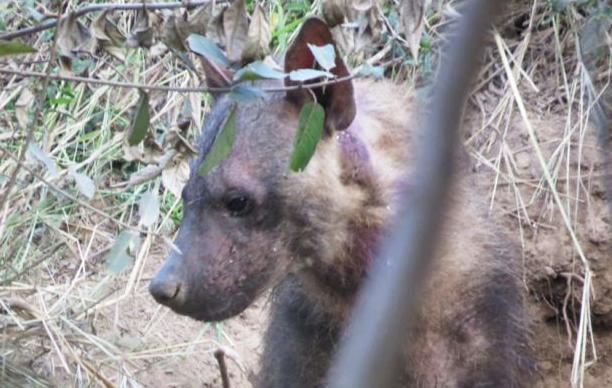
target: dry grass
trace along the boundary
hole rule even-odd
[[[167,310],[153,306],[146,290],[149,278],[168,247],[181,216],[181,202],[158,177],[135,184],[126,184],[153,163],[125,147],[122,136],[128,125],[130,112],[139,97],[137,91],[51,80],[48,90],[41,90],[39,81],[13,75],[0,76],[0,189],[5,190],[29,129],[44,158],[30,153],[19,170],[14,187],[0,212],[0,381],[2,386],[94,385],[113,386],[137,386],[147,372],[166,369],[168,360],[185,360],[197,353],[208,354],[222,345],[230,349],[235,345],[222,327],[183,325],[187,340],[168,334]],[[592,272],[577,229],[588,193],[581,182],[583,144],[593,103],[606,94],[610,79],[610,30],[598,39],[604,43],[604,57],[588,64],[577,49],[587,17],[580,12],[590,8],[571,3],[561,12],[554,11],[546,1],[516,1],[496,33],[470,102],[481,111],[480,124],[465,141],[477,163],[495,172],[490,185],[492,209],[502,188],[512,190],[516,231],[524,246],[528,244],[525,229],[543,227],[546,221],[560,216],[574,246],[576,262],[567,295],[579,294],[577,320],[566,314],[567,336],[575,349],[572,374],[565,379],[575,386],[582,386],[586,367],[597,360],[591,320]],[[199,86],[199,81],[178,58],[161,49],[153,53],[124,49],[125,61],[106,56],[95,59],[91,73],[101,78],[180,87]],[[406,61],[408,50],[392,39],[380,42],[367,58],[391,66],[396,77],[418,85],[436,57],[435,48],[455,10],[447,5],[432,10],[423,30],[434,49],[421,49],[419,61]],[[201,123],[210,100],[199,94],[151,93],[152,121],[157,143],[166,145],[188,100],[191,104],[191,123]],[[138,235],[132,245],[133,264],[119,275],[107,270],[104,261],[118,234],[126,229]],[[144,192],[160,193],[161,214],[157,222],[145,230],[140,224],[138,204]],[[565,115],[565,127],[553,138],[540,138],[531,118],[548,114]],[[43,48],[38,54],[0,60],[0,66],[36,71],[50,54]],[[517,154],[527,151],[537,158],[542,174],[533,182],[517,175]],[[517,113],[525,126],[531,145],[527,150],[505,141]],[[10,1],[0,7],[7,30],[18,28],[27,16],[20,15],[20,2]],[[71,170],[93,178],[98,191],[90,201],[76,188]],[[37,118],[31,115],[29,94],[47,96],[47,101]],[[52,38],[48,32],[26,39],[36,47],[49,47]],[[131,13],[115,14],[119,28],[127,31]],[[146,152],[157,156],[155,162],[167,151],[149,145]],[[185,137],[192,142],[200,125],[192,125]],[[172,161],[180,169],[188,155],[182,153]],[[528,198],[521,189],[527,185],[534,190]],[[56,165],[56,173],[44,163],[50,160]],[[533,218],[535,204],[541,217]],[[361,52],[354,60],[365,59]]]

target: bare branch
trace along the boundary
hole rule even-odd
[[[219,349],[214,352],[214,355],[218,363],[219,368],[222,381],[222,387],[225,388],[230,388],[230,383],[224,356],[225,356],[225,352],[221,349]]]
[[[19,75],[24,77],[41,78],[47,78],[55,80],[78,82],[91,84],[133,89],[140,89],[150,91],[157,91],[187,93],[218,92],[228,92],[232,91],[232,87],[177,87],[154,85],[141,84],[115,81],[84,77],[74,76],[46,75],[45,73],[6,68],[0,68],[0,74],[4,74]],[[310,89],[342,82],[357,78],[357,75],[353,74],[347,76],[325,80],[318,82],[288,86],[270,87],[264,87],[260,89],[265,92],[278,92],[302,89]]]
[[[82,6],[77,10],[73,12],[74,17],[79,17],[89,13],[105,11],[113,12],[116,11],[137,11],[145,8],[148,10],[175,9],[180,8],[190,8],[208,4],[212,0],[195,0],[193,1],[185,1],[169,3],[149,3],[111,4],[99,4]],[[0,40],[10,40],[15,38],[40,32],[55,27],[58,23],[58,21],[70,17],[70,12],[57,19],[48,21],[38,25],[0,34]]]

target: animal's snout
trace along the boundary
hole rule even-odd
[[[180,308],[185,302],[185,293],[186,289],[185,284],[175,277],[171,275],[167,275],[162,272],[160,272],[152,281],[149,286],[149,291],[157,302],[172,308]]]

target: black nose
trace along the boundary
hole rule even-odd
[[[171,307],[179,307],[183,302],[182,294],[185,292],[184,287],[178,279],[168,276],[161,276],[157,275],[152,281],[149,286],[149,291],[158,303]]]

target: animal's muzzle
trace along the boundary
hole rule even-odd
[[[149,291],[157,302],[172,308],[179,308],[184,302],[184,285],[178,280],[169,276],[161,276],[158,274],[152,281],[149,286]]]

